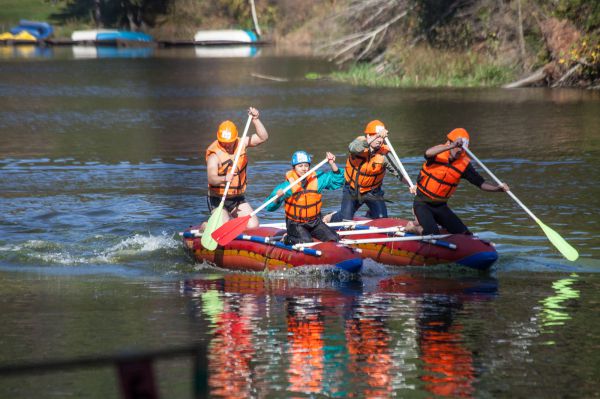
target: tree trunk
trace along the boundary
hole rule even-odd
[[[96,27],[100,28],[103,26],[101,12],[101,0],[94,0],[94,19]]]
[[[523,22],[522,15],[521,0],[517,0],[518,20],[518,34],[520,50],[521,61],[521,65],[526,69],[525,60],[526,55],[525,50],[525,45],[523,29]]]

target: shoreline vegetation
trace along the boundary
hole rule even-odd
[[[6,0],[0,15],[0,26],[5,30],[20,19],[39,19],[55,24],[56,36],[63,37],[78,29],[117,28],[148,33],[158,39],[189,39],[198,29],[225,29],[232,28],[255,29],[250,6],[255,6],[264,39],[282,47],[307,49],[310,54],[327,58],[338,66],[338,70],[327,76],[308,74],[307,78],[325,78],[356,85],[395,87],[572,87],[600,89],[600,0],[282,0]]]

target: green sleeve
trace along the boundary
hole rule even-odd
[[[349,150],[350,154],[355,155],[361,154],[362,153],[369,148],[369,146],[366,140],[362,137],[358,137],[349,144]]]
[[[335,190],[341,188],[345,182],[343,170],[339,168],[338,172],[329,171],[327,172],[323,172],[321,171],[317,172],[318,184],[318,192],[320,193],[324,190]]]
[[[288,190],[288,191],[284,193],[284,196],[276,200],[271,203],[265,208],[266,210],[271,212],[275,211],[283,204],[285,199],[290,197],[291,195],[291,190]],[[269,196],[266,200],[267,201],[273,197],[276,196],[278,190],[283,190],[288,184],[287,180],[286,182],[281,183],[273,189],[273,190]]]

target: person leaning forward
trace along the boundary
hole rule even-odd
[[[208,183],[208,193],[207,200],[209,209],[212,213],[220,204],[227,182],[231,181],[224,206],[223,223],[229,219],[249,215],[254,210],[246,200],[244,195],[247,183],[247,148],[258,146],[268,140],[268,133],[259,118],[259,111],[251,106],[248,110],[248,115],[252,117],[252,121],[256,130],[255,134],[245,137],[243,141],[238,137],[237,127],[233,122],[226,120],[219,125],[216,140],[206,149],[206,156]],[[233,163],[238,144],[243,147],[235,169]],[[253,216],[248,223],[248,228],[258,227],[259,223],[257,216]]]
[[[345,182],[340,210],[330,217],[332,222],[338,222],[344,220],[352,220],[356,211],[365,203],[369,209],[367,215],[374,219],[388,217],[382,184],[386,171],[391,173],[400,180],[405,181],[398,172],[390,154],[389,148],[383,144],[388,135],[388,131],[383,123],[376,119],[367,124],[363,136],[358,137],[349,144],[349,154],[346,164],[344,176]],[[414,187],[410,190],[414,194]]]
[[[417,179],[417,193],[414,200],[413,209],[417,220],[422,228],[422,235],[440,234],[438,224],[453,234],[471,234],[459,217],[448,207],[447,202],[454,193],[462,177],[483,191],[494,192],[510,191],[506,184],[498,185],[488,183],[474,168],[464,149],[468,147],[470,137],[467,131],[461,127],[453,130],[447,135],[448,139],[445,144],[437,145],[426,150],[424,163]]]
[[[284,193],[283,191],[286,186],[299,178],[310,170],[311,158],[305,151],[296,151],[292,157],[292,169],[286,173],[286,180],[274,188],[269,198],[276,196],[279,198],[267,206],[267,211],[275,211],[284,203],[287,233],[284,242],[288,245],[313,241],[313,237],[321,241],[339,241],[338,234],[321,220],[322,190],[334,190],[342,187],[345,178],[335,163],[335,157],[331,152],[326,153],[327,158],[331,171],[325,172],[321,171],[313,172],[303,181]]]

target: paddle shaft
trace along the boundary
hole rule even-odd
[[[401,171],[402,175],[409,184],[412,188],[414,185],[408,174],[403,166],[388,137],[386,137],[385,140],[386,145],[388,146],[391,152]]]
[[[470,149],[463,147],[463,148],[471,158],[475,160],[492,178],[499,186],[503,184],[484,164],[472,153]],[[531,218],[537,222],[539,220],[528,208],[510,191],[505,192],[519,205],[524,209]]]
[[[244,145],[243,142],[248,132],[250,124],[252,119],[252,115],[249,115],[247,122],[244,129],[243,134],[238,144],[238,148],[237,148],[232,167],[233,173],[237,167],[237,163],[241,155],[241,151]],[[229,188],[231,184],[231,180],[227,181],[224,192],[222,197],[221,204],[225,202]]]
[[[434,240],[448,237],[450,235],[438,235],[416,236],[390,237],[380,238],[353,239],[346,239],[340,240],[340,243],[345,244],[359,244],[376,243],[397,242],[419,240]]]
[[[325,223],[330,227],[343,227],[348,226],[352,227],[358,225],[362,225],[372,221],[371,219],[366,219],[368,220],[347,221],[343,222],[335,222]],[[285,228],[286,226],[285,222],[281,223],[281,222],[277,223],[270,223],[260,224],[260,227],[266,227]]]
[[[283,189],[283,192],[286,192],[299,183],[309,176],[310,174],[318,169],[327,162],[328,162],[327,157],[318,164],[292,183],[291,183]],[[250,214],[250,218],[255,215],[271,203],[280,198],[276,195],[275,195]]]

